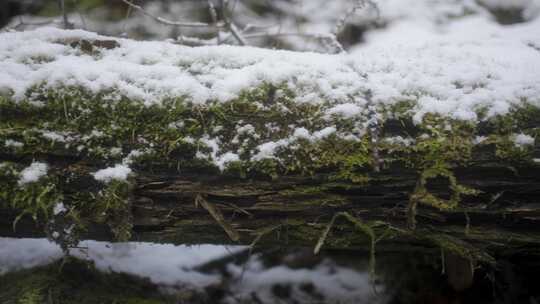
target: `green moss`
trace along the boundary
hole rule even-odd
[[[18,184],[20,170],[17,165],[10,163],[4,163],[0,169],[0,199],[9,208],[18,210],[19,214],[16,218],[13,224],[14,230],[18,221],[24,216],[30,216],[36,221],[40,220],[45,223],[51,217],[54,206],[58,203],[63,201],[63,196],[61,192],[57,187],[57,183],[56,178],[52,175],[47,176],[42,178],[38,181],[29,183],[22,185]]]
[[[439,247],[443,250],[473,261],[478,262],[487,263],[485,264],[495,265],[495,259],[490,255],[486,252],[477,247],[473,246],[462,240],[447,234],[434,233],[430,232],[424,231],[418,235],[422,239],[426,239],[430,241],[434,244]]]
[[[20,164],[5,162],[0,166],[0,200],[5,208],[14,210],[18,215],[13,224],[13,229],[21,218],[28,216],[43,228],[48,237],[59,244],[66,252],[69,247],[76,246],[79,240],[79,236],[93,223],[107,224],[116,240],[121,241],[128,241],[131,236],[132,221],[130,199],[132,188],[132,182],[114,180],[107,184],[99,184],[85,171],[82,176],[74,171],[61,174],[53,168],[49,170],[48,175],[36,181],[22,185],[18,185]],[[58,214],[53,214],[53,210],[58,203],[63,203],[66,210]],[[77,190],[81,183],[86,185],[86,191]]]
[[[36,304],[47,303],[68,304],[72,303],[89,304],[93,303],[142,304],[174,303],[173,299],[160,294],[157,287],[146,280],[140,279],[123,274],[112,273],[108,274],[102,273],[94,269],[93,265],[86,262],[71,259],[61,267],[59,261],[50,265],[6,274],[0,277],[0,302],[7,304]]]
[[[147,151],[135,165],[146,170],[154,167],[189,170],[216,170],[210,158],[200,157],[214,153],[204,140],[219,140],[220,153],[237,152],[241,161],[232,165],[229,173],[244,177],[250,174],[263,174],[274,178],[280,175],[296,173],[310,176],[319,172],[332,172],[332,179],[353,181],[362,184],[369,182],[369,172],[379,165],[372,154],[380,150],[382,159],[389,162],[399,161],[419,170],[443,165],[450,168],[468,163],[473,147],[472,141],[478,133],[477,126],[470,123],[445,118],[428,113],[421,124],[415,127],[415,143],[407,147],[384,144],[385,134],[373,144],[369,135],[362,136],[360,141],[343,139],[335,134],[314,142],[304,139],[296,139],[276,151],[276,160],[253,162],[251,158],[261,143],[290,139],[295,128],[305,128],[312,133],[333,124],[340,134],[355,134],[362,121],[337,117],[324,117],[324,109],[330,105],[325,101],[318,105],[295,102],[293,92],[284,85],[263,84],[258,87],[241,92],[237,98],[228,102],[209,102],[203,105],[193,105],[187,97],[170,98],[150,105],[121,96],[112,90],[94,94],[78,87],[52,90],[37,86],[28,92],[28,99],[15,103],[7,98],[0,99],[0,109],[7,119],[0,122],[0,138],[17,140],[25,144],[23,148],[9,153],[19,155],[46,153],[73,155],[96,161],[119,161],[133,150]],[[503,118],[491,120],[480,128],[496,129],[490,133],[509,134],[508,121],[525,127],[523,120],[530,122],[535,120],[535,108],[528,107],[511,113]],[[411,126],[413,101],[404,101],[382,110],[385,119],[397,119]],[[66,143],[53,142],[42,135],[42,131],[52,131],[64,134],[71,139]],[[249,125],[253,128],[253,133],[238,133],[236,129]],[[44,104],[38,107],[32,100],[38,100]],[[508,153],[498,148],[501,157]],[[527,157],[517,153],[513,158]]]
[[[130,201],[129,198],[131,194],[132,184],[128,182],[113,180],[107,186],[104,190],[100,192],[96,200],[94,214],[98,217],[98,222],[101,220],[108,224],[114,236],[116,241],[127,241],[131,238],[132,220]]]
[[[505,136],[492,136],[490,142],[495,143],[496,149],[496,156],[500,159],[509,163],[514,164],[522,164],[530,162],[532,159],[534,150],[532,146],[520,146],[516,145],[512,139],[513,135],[509,135]]]
[[[141,155],[132,158],[132,169],[143,172],[224,174],[241,178],[264,177],[276,180],[287,175],[309,176],[347,188],[362,187],[373,181],[380,182],[376,169],[385,169],[395,164],[417,172],[417,185],[410,189],[409,223],[413,223],[418,203],[442,210],[456,209],[464,195],[476,195],[476,191],[465,186],[455,177],[454,170],[471,165],[473,154],[481,150],[473,144],[477,135],[490,136],[485,144],[493,144],[495,148],[488,157],[495,155],[505,163],[526,162],[532,159],[532,149],[516,148],[511,139],[512,134],[523,132],[538,137],[540,109],[525,104],[517,106],[506,115],[485,120],[486,110],[478,109],[481,121],[478,125],[427,113],[420,124],[413,124],[415,99],[406,100],[376,110],[382,113],[378,134],[365,134],[366,118],[325,117],[325,111],[332,106],[332,101],[323,100],[318,104],[296,102],[294,93],[285,84],[273,85],[266,83],[241,92],[237,98],[226,102],[210,101],[204,104],[194,104],[188,96],[170,97],[149,105],[140,100],[132,100],[112,90],[95,94],[77,86],[52,90],[39,85],[28,91],[26,99],[16,103],[7,96],[0,97],[0,152],[21,159],[28,159],[58,156],[70,163],[70,168],[49,182],[53,190],[42,185],[16,202],[11,196],[7,199],[19,208],[19,201],[29,202],[28,197],[37,197],[43,190],[47,199],[54,193],[62,193],[70,221],[83,229],[91,222],[108,223],[118,240],[128,239],[131,228],[129,209],[130,185],[114,182],[106,186],[87,180],[90,172],[120,162],[133,150],[143,151]],[[324,189],[301,188],[280,194],[296,198],[311,196],[310,205],[338,207],[344,202],[327,194],[322,200],[315,197]],[[295,129],[304,128],[312,134],[330,126],[335,127],[336,132],[318,140],[293,136]],[[283,142],[270,158],[254,161],[253,157],[262,143]],[[222,173],[214,164],[215,158],[227,152],[237,153],[239,160],[228,164]],[[384,140],[398,134],[415,139],[410,145],[390,144]],[[67,142],[56,142],[43,135],[47,130],[64,135]],[[79,179],[90,185],[89,193],[69,193],[70,189],[80,189]],[[52,206],[34,201],[30,206],[43,206],[29,211],[34,215]],[[3,142],[14,139],[25,144],[20,148],[4,147]],[[433,194],[432,184],[443,185],[440,197]],[[88,167],[80,172],[73,172],[81,159]],[[396,130],[389,127],[392,122],[407,127]],[[213,151],[212,142],[219,142],[219,151]],[[7,181],[0,186],[10,189]]]
[[[411,200],[415,200],[423,204],[434,207],[440,210],[449,210],[457,207],[463,194],[468,195],[474,195],[478,194],[478,191],[458,184],[456,178],[453,173],[446,168],[442,167],[432,167],[421,172],[420,178],[414,191],[411,195]],[[447,178],[449,182],[449,187],[451,191],[451,197],[447,200],[439,198],[429,192],[427,188],[427,183],[429,179],[439,177],[439,176]]]

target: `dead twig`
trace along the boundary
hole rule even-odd
[[[69,20],[65,5],[65,0],[59,0],[59,3],[60,9],[62,13],[63,23],[64,29],[71,29],[73,28],[73,24],[69,22]]]
[[[228,11],[228,5],[229,1],[227,0],[220,0],[220,5],[222,18],[224,23],[224,27],[228,30],[241,46],[247,45],[247,42],[238,28],[234,23],[230,17]]]
[[[152,14],[147,11],[140,6],[135,4],[130,1],[126,0],[122,0],[125,4],[147,16],[152,18],[158,22],[167,25],[171,26],[186,27],[204,27],[209,28],[224,27],[220,24],[212,24],[201,22],[190,22],[172,21]]]
[[[227,234],[231,240],[236,242],[241,238],[237,230],[233,227],[225,220],[223,215],[219,209],[202,197],[202,195],[198,194],[195,199],[196,206],[200,205],[209,212],[209,213],[213,218],[223,229]]]

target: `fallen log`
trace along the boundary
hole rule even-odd
[[[17,80],[0,82],[4,92],[0,97],[0,236],[46,236],[68,249],[81,239],[132,240],[193,244],[204,243],[306,246],[336,248],[400,248],[411,247],[449,250],[464,257],[493,263],[492,252],[538,246],[540,235],[538,227],[540,187],[538,137],[540,133],[538,98],[507,97],[505,113],[494,105],[457,103],[455,112],[433,111],[421,101],[429,86],[411,95],[407,89],[389,101],[363,70],[345,57],[252,50],[248,62],[235,56],[236,48],[208,48],[205,54],[194,49],[161,43],[162,50],[147,49],[146,43],[120,39],[116,41],[87,32],[50,30],[12,34],[2,52],[14,55],[24,39],[31,39],[53,54],[31,53],[10,63],[20,69],[29,69],[30,77],[23,77],[11,70],[6,71]],[[453,90],[474,91],[482,87],[465,88],[449,82]],[[254,81],[244,78],[254,70],[263,77]],[[277,63],[295,68],[282,73]],[[162,60],[171,67],[155,58],[159,52],[168,54]],[[52,80],[42,78],[45,72],[56,73]],[[246,80],[239,88],[231,79]],[[530,82],[514,89],[530,89]]]

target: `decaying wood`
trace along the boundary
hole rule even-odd
[[[339,212],[346,212],[368,223],[384,223],[374,226],[375,235],[380,238],[389,228],[407,232],[407,204],[417,181],[417,172],[401,167],[391,167],[371,174],[371,181],[366,185],[330,181],[324,176],[285,176],[274,180],[263,178],[241,179],[216,174],[196,173],[159,174],[147,172],[138,172],[133,193],[132,211],[133,221],[132,239],[139,241],[164,242],[188,244],[202,243],[241,244],[263,246],[278,245],[315,247],[322,234],[326,233],[324,248],[368,248],[369,240],[345,221],[335,224],[331,232],[324,232],[333,216]],[[493,162],[478,162],[473,165],[454,170],[459,183],[482,191],[478,196],[464,197],[459,207],[453,210],[441,211],[420,205],[417,216],[418,224],[416,233],[397,233],[376,245],[390,248],[427,245],[425,241],[439,234],[451,236],[475,248],[506,249],[540,245],[540,203],[540,176],[535,167],[521,167],[509,168]],[[12,224],[17,212],[3,208],[0,212],[0,236],[43,236],[43,230],[30,217],[23,217],[14,232]],[[93,225],[83,237],[100,240],[111,240],[112,236],[106,225]],[[429,187],[430,192],[439,197],[448,197],[450,193],[444,182],[435,180]],[[72,191],[84,191],[83,186]]]

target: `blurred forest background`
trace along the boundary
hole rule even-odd
[[[467,16],[478,16],[489,22],[504,26],[534,20],[540,13],[540,1],[532,0],[416,0],[412,1],[394,0],[340,0],[336,1],[316,0],[135,0],[1,0],[0,5],[0,27],[4,30],[23,30],[43,26],[69,27],[88,30],[107,35],[149,40],[173,39],[176,43],[191,45],[224,44],[242,44],[271,48],[335,53],[342,49],[350,49],[365,42],[370,32],[378,32],[395,27],[413,23],[436,32],[444,31],[445,27]],[[228,23],[236,28],[242,39],[228,34],[225,26],[219,30],[212,26],[167,26],[167,21],[192,22],[201,22],[211,25]],[[331,40],[337,37],[338,47]]]

